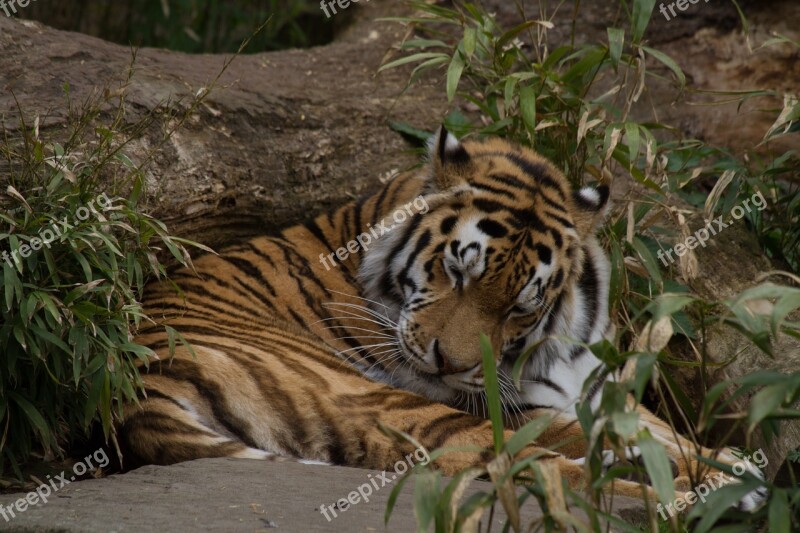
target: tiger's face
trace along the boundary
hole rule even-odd
[[[422,194],[428,208],[426,214],[418,214],[382,238],[365,254],[359,277],[368,299],[384,304],[383,310],[396,326],[396,340],[403,359],[399,366],[409,366],[424,383],[440,388],[438,398],[484,390],[480,334],[487,334],[500,366],[509,369],[517,357],[535,343],[563,327],[563,310],[570,305],[570,288],[582,274],[585,240],[593,240],[607,201],[608,189],[604,187],[571,193],[566,178],[548,162],[534,152],[498,139],[461,142],[442,130],[431,145],[431,160]]]

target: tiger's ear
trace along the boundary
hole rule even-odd
[[[609,202],[610,190],[607,185],[601,184],[596,188],[588,187],[584,187],[573,193],[573,199],[575,207],[574,218],[576,230],[581,238],[593,233],[601,226],[605,219],[609,208]]]
[[[434,180],[439,190],[443,191],[461,183],[465,182],[472,163],[470,155],[458,139],[442,125],[434,136],[430,138],[428,145]]]

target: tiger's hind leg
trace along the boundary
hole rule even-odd
[[[274,459],[278,456],[267,451],[249,446],[233,436],[227,436],[204,424],[191,408],[183,405],[172,399],[151,393],[150,397],[142,400],[138,406],[130,405],[126,410],[124,420],[120,428],[121,437],[121,445],[124,451],[124,468],[127,470],[141,465],[150,464],[166,465],[201,458],[231,457],[257,459]]]

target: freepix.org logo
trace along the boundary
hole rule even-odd
[[[729,476],[722,472],[718,472],[715,474],[706,476],[703,483],[696,485],[693,490],[686,492],[682,498],[678,498],[665,506],[659,503],[656,509],[662,519],[667,520],[667,512],[671,518],[677,513],[683,512],[689,506],[699,501],[705,503],[706,499],[710,493],[726,485],[736,482],[736,478]],[[762,471],[770,463],[763,450],[759,449],[749,457],[744,457],[732,467],[733,474],[740,477],[746,472],[752,473]]]
[[[25,9],[31,2],[35,2],[37,0],[0,0],[0,9],[4,12],[7,17],[11,17],[12,13],[17,15],[17,7]]]
[[[684,242],[676,243],[673,247],[666,250],[658,250],[657,256],[665,266],[674,261],[673,252],[679,257],[685,255],[689,250],[693,250],[699,246],[706,247],[706,242],[712,237],[717,235],[736,221],[744,217],[746,213],[752,213],[751,204],[756,207],[759,212],[765,208],[767,203],[762,193],[758,191],[740,205],[734,206],[730,211],[731,219],[726,223],[723,219],[723,214],[716,219],[707,221],[705,226],[697,230],[693,236],[688,236]]]
[[[318,509],[329,522],[338,517],[337,510],[341,513],[346,512],[351,506],[355,506],[362,501],[368,503],[374,493],[391,484],[400,476],[406,473],[409,469],[414,467],[414,463],[426,466],[430,461],[430,457],[426,449],[420,447],[394,463],[394,473],[390,474],[385,470],[375,476],[368,474],[368,481],[359,486],[348,494],[346,498],[342,498],[330,505],[321,505]]]
[[[92,215],[99,217],[98,206],[103,212],[112,207],[112,201],[105,193],[101,193],[86,205],[79,207],[71,220],[67,215],[62,220],[54,222],[40,231],[37,237],[30,238],[27,244],[22,244],[19,248],[9,252],[5,250],[0,253],[1,259],[12,267],[22,259],[27,258],[33,253],[39,250],[44,246],[49,249],[52,242],[59,238],[66,232],[73,229],[75,225],[88,220]]]
[[[99,468],[105,468],[111,462],[105,450],[101,448],[74,464],[72,470],[73,475],[66,477],[70,474],[63,471],[53,478],[48,474],[45,482],[13,503],[6,506],[0,505],[0,515],[8,523],[19,514],[25,512],[28,508],[42,504],[46,504],[51,496],[65,486],[76,480],[77,476],[82,476]]]
[[[337,14],[337,5],[342,11],[350,7],[351,3],[357,3],[361,0],[321,0],[320,5],[321,10],[322,10],[328,19]],[[364,0],[365,2],[369,2],[369,0]]]
[[[329,271],[332,266],[338,268],[337,259],[341,262],[346,261],[349,256],[357,253],[361,250],[368,251],[370,244],[403,223],[415,214],[414,210],[420,214],[425,214],[429,211],[429,207],[424,197],[420,196],[392,213],[390,218],[395,222],[391,226],[387,226],[389,216],[373,226],[367,223],[367,231],[359,235],[344,246],[327,255],[320,253],[319,258],[322,265]]]

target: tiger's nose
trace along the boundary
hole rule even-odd
[[[433,353],[438,371],[440,375],[447,375],[459,373],[472,370],[476,367],[481,365],[481,362],[468,362],[451,357],[443,348],[439,340],[440,339],[436,339],[433,344]]]

